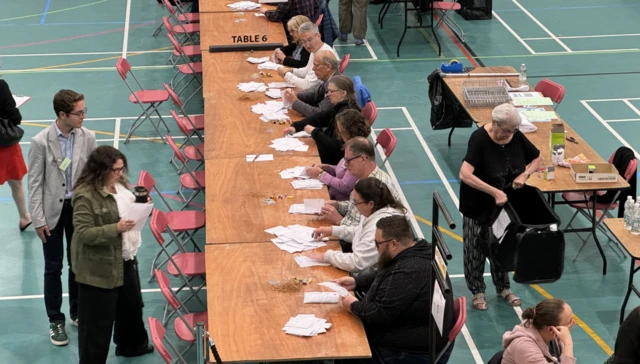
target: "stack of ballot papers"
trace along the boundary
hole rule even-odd
[[[258,69],[263,69],[276,70],[281,66],[275,63],[270,61],[267,61],[258,65]]]
[[[306,131],[302,130],[302,131],[294,133],[294,134],[287,135],[287,137],[294,138],[298,138],[311,137],[311,134],[307,133]]]
[[[327,262],[315,260],[303,255],[299,255],[294,257],[294,259],[296,262],[301,268],[305,268],[315,266],[330,266],[331,264]]]
[[[265,93],[269,98],[280,99],[282,96],[282,94],[280,89],[270,89]]]
[[[264,103],[255,104],[251,108],[252,112],[261,115],[260,119],[265,122],[282,120],[289,120],[288,111],[284,106],[284,104],[280,101],[271,100]]]
[[[326,333],[326,330],[330,328],[332,325],[325,320],[320,318],[316,318],[314,314],[302,314],[291,318],[286,324],[283,329],[287,334],[298,336],[316,336],[319,334]]]
[[[329,281],[325,282],[319,283],[319,285],[327,287],[331,289],[341,296],[344,297],[349,295],[348,291],[343,287],[336,283],[331,281]]]
[[[263,63],[269,61],[269,57],[256,58],[254,57],[249,57],[248,56],[247,61],[254,64],[258,64]]]
[[[258,12],[254,12],[254,15],[257,17],[265,17],[265,14],[263,13]]]
[[[272,82],[268,84],[269,88],[285,88],[294,87],[294,85],[288,82]]]
[[[269,147],[276,149],[278,151],[295,151],[306,152],[310,146],[304,143],[296,138],[288,138],[284,137],[282,138],[274,139]]]
[[[320,181],[316,179],[301,179],[299,180],[295,180],[291,182],[292,186],[296,189],[322,189],[324,184]]]
[[[252,82],[244,83],[239,83],[237,86],[241,91],[246,92],[264,92],[267,90],[267,86],[263,83],[256,82],[250,81]]]
[[[287,226],[288,227],[278,226],[264,231],[278,237],[270,240],[282,250],[292,253],[315,249],[326,245],[324,242],[315,240],[313,238],[313,234],[314,228],[295,224]]]
[[[259,8],[260,8],[260,4],[257,3],[252,1],[239,1],[241,2],[237,2],[230,4],[226,5],[234,10],[242,11],[243,10],[253,10]]]
[[[294,214],[320,214],[321,210],[325,203],[324,199],[304,199],[304,204],[293,204],[290,206],[289,213]]]
[[[299,166],[297,167],[289,168],[284,170],[279,173],[282,179],[300,178],[305,179],[309,178],[309,177],[306,173],[306,168],[308,167],[303,166]]]
[[[311,303],[338,303],[340,297],[337,293],[333,292],[304,292],[304,304]]]

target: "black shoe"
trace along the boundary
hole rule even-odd
[[[151,345],[149,343],[146,347],[141,350],[134,352],[121,352],[117,346],[115,352],[116,356],[130,357],[134,357],[141,356],[146,354],[151,353],[154,351],[154,347]]]

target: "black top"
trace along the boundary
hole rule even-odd
[[[429,353],[429,329],[431,306],[431,299],[428,293],[429,288],[428,283],[432,276],[432,269],[429,260],[432,254],[431,245],[424,240],[419,240],[416,244],[397,255],[388,266],[375,272],[363,273],[355,277],[357,291],[367,291],[364,299],[351,304],[351,311],[362,320],[370,344],[396,351],[412,353]],[[446,302],[443,323],[443,337],[438,335],[436,349],[439,353],[446,344],[448,335],[455,323],[452,293],[444,294]],[[451,284],[447,276],[447,284]]]
[[[320,158],[323,164],[337,165],[340,160],[344,157],[344,153],[342,149],[344,142],[337,135],[337,130],[335,116],[343,110],[351,109],[355,109],[359,110],[357,105],[351,105],[345,100],[337,104],[331,109],[319,112],[311,116],[297,122],[291,123],[297,132],[304,130],[305,125],[310,125],[315,127],[311,135],[317,145]]]
[[[19,125],[21,123],[22,117],[18,109],[17,109],[15,101],[12,94],[6,81],[0,79],[0,118],[7,119],[15,126]]]
[[[473,132],[469,140],[467,153],[463,160],[474,167],[474,175],[484,182],[495,188],[502,189],[511,185],[515,178],[526,170],[526,166],[539,156],[540,152],[520,131],[516,131],[509,143],[502,145],[498,144],[493,141],[484,127],[480,128]],[[487,208],[495,206],[495,199],[489,195],[466,184],[461,181],[459,211],[465,216],[484,224],[490,223],[493,208]]]
[[[640,363],[640,307],[637,307],[632,311],[620,326],[615,344],[614,355],[614,364],[635,364]]]
[[[283,61],[283,65],[294,68],[301,68],[305,67],[308,63],[310,57],[310,53],[306,49],[303,45],[300,54],[299,60],[294,59],[292,55],[293,55],[298,45],[295,43],[290,43],[281,50],[286,56]]]

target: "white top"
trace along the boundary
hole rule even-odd
[[[375,245],[375,235],[377,222],[382,218],[394,215],[402,215],[402,212],[394,208],[387,206],[375,212],[368,217],[361,216],[360,222],[358,226],[332,226],[332,235],[346,241],[351,241],[352,245],[353,253],[344,253],[339,251],[329,250],[325,252],[324,260],[331,263],[335,267],[349,272],[358,273],[375,265],[378,261],[378,251]]]
[[[141,245],[141,231],[129,231],[122,233],[122,237],[123,247],[122,246],[123,258],[126,261],[131,260],[136,256],[138,249]],[[135,197],[132,192],[120,183],[116,183],[116,194],[111,194],[116,200],[120,218],[127,212],[132,204],[135,203]]]
[[[337,53],[332,47],[325,43],[323,43],[322,47],[315,52],[311,53],[307,64],[304,68],[300,68],[294,69],[290,72],[289,72],[284,76],[285,80],[289,82],[295,86],[293,87],[299,88],[303,90],[307,89],[315,85],[324,82],[318,79],[313,69],[313,65],[314,57],[315,53],[322,51],[331,51],[335,55],[338,60],[340,59]]]

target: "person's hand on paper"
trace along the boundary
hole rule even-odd
[[[283,77],[287,74],[285,73],[291,72],[291,68],[287,67],[279,67],[277,70],[278,74],[282,77]]]
[[[284,129],[284,134],[285,136],[289,135],[293,135],[296,131],[294,127],[288,127]]]
[[[334,280],[332,281],[349,291],[351,291],[355,290],[356,285],[354,277],[346,276]]]
[[[350,308],[352,303],[358,301],[354,296],[348,295],[349,296],[341,297],[341,303],[344,308],[349,311],[351,311]]]
[[[319,240],[323,238],[328,237],[332,234],[332,227],[330,226],[324,226],[314,230],[312,234],[315,240]]]
[[[302,254],[310,259],[318,261],[324,261],[324,253],[318,252],[311,252],[307,251]]]
[[[129,219],[121,219],[117,224],[117,231],[121,233],[129,231],[133,228],[136,224],[135,220]]]
[[[336,208],[329,204],[325,204],[321,209],[321,213],[323,217],[327,219],[331,222],[336,225],[339,225],[342,220],[342,215],[338,212]]]
[[[313,134],[312,133],[315,128],[316,127],[314,127],[310,125],[306,125],[303,130],[309,134]]]
[[[318,164],[314,163],[310,166],[313,167],[317,167],[323,170],[324,171],[326,171],[327,165],[325,164]]]
[[[313,178],[317,178],[319,175],[323,170],[319,167],[307,167],[305,170],[306,174],[310,177]]]
[[[265,14],[268,10],[267,8],[261,7],[259,11],[260,13]]]
[[[292,104],[298,99],[294,91],[290,89],[285,89],[283,95],[284,99],[290,104]]]
[[[512,186],[515,189],[519,189],[523,187],[528,177],[526,173],[522,173],[513,181]]]
[[[274,55],[278,62],[278,63],[282,63],[286,56],[285,55],[279,48],[275,50]]]
[[[507,201],[507,196],[503,191],[496,189],[494,192],[494,198],[497,206],[503,206]]]

